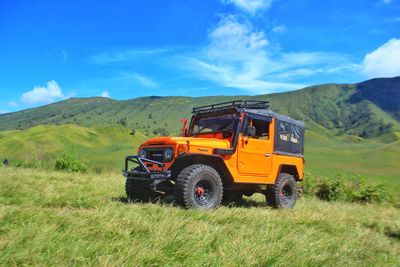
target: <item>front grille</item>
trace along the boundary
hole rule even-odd
[[[155,150],[151,149],[152,150],[148,150],[148,159],[160,162],[163,162],[164,161],[163,154],[163,149],[159,149]]]

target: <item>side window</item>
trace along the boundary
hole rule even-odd
[[[256,130],[255,138],[267,140],[269,139],[269,122],[263,120],[253,119],[252,122],[252,126],[254,126]]]
[[[300,131],[296,125],[291,125],[291,134],[292,132],[291,138],[291,142],[297,144],[300,142],[301,142],[301,136]]]
[[[302,155],[304,151],[304,126],[277,119],[275,121],[275,139],[274,150],[280,152],[285,153],[300,154]]]
[[[280,120],[279,135],[280,140],[285,141],[291,142],[297,144],[301,142],[302,142],[301,137],[301,130],[298,126],[281,121]]]
[[[282,121],[280,123],[280,127],[279,136],[282,141],[289,141],[290,137],[289,125],[286,123]]]
[[[247,118],[243,125],[243,134],[244,136],[248,136],[247,127],[250,126],[254,126],[256,131],[255,130],[255,134],[254,138],[256,139],[260,139],[267,140],[269,139],[269,122],[267,121],[251,118]]]

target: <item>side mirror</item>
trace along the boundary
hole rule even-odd
[[[248,136],[253,137],[254,137],[256,133],[256,129],[255,126],[248,126],[247,128],[247,132]]]

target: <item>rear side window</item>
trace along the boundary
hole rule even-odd
[[[290,133],[288,125],[285,122],[281,121],[279,123],[279,137],[281,141],[289,141],[290,137]]]
[[[303,155],[304,149],[304,127],[285,121],[280,120],[276,119],[275,132],[276,132],[275,143],[275,152],[286,154],[294,154]]]

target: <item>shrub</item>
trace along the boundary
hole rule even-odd
[[[55,169],[58,170],[62,170],[70,172],[86,172],[87,170],[87,168],[85,164],[84,164],[79,160],[70,155],[65,153],[65,154],[62,155],[61,158],[57,159],[55,163]]]
[[[311,176],[306,177],[304,181],[304,193],[307,195],[315,196],[322,200],[329,201],[336,201],[353,202],[366,203],[387,201],[389,195],[386,187],[381,184],[363,179],[359,177],[357,178],[348,178],[340,175],[330,177],[326,177],[317,179]]]
[[[328,179],[326,179],[318,181],[316,188],[315,195],[320,199],[328,201],[343,200],[343,201],[348,200],[349,190],[348,186],[349,186],[343,178],[343,177],[339,176],[335,176]]]
[[[364,183],[358,191],[354,192],[353,197],[354,200],[358,202],[364,203],[377,202],[381,202],[389,200],[389,195],[386,189],[382,184]]]

